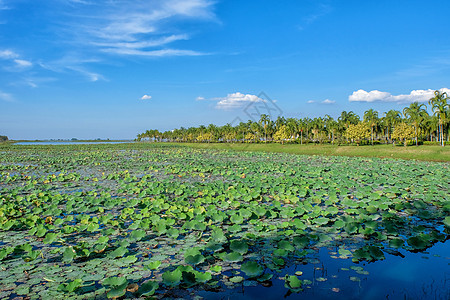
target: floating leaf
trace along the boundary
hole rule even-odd
[[[229,281],[235,283],[239,283],[243,281],[245,279],[241,276],[233,276],[235,277],[231,277],[230,276]]]
[[[146,266],[147,268],[151,270],[155,270],[158,269],[161,264],[161,261],[150,261]]]
[[[146,281],[139,287],[138,291],[139,295],[144,296],[150,296],[154,294],[155,292],[159,287],[159,286],[158,282],[152,281]]]
[[[190,255],[185,257],[185,262],[189,264],[196,265],[201,263],[205,261],[205,257],[201,254],[198,254],[194,255]]]
[[[182,272],[178,269],[175,270],[171,272],[169,271],[164,272],[162,276],[163,282],[166,286],[171,287],[173,287],[178,286],[182,278]]]
[[[257,262],[253,261],[249,261],[242,264],[241,269],[248,277],[256,277],[260,276],[263,272],[264,271],[263,267],[258,264]]]
[[[241,254],[243,254],[247,253],[248,249],[248,245],[245,241],[233,240],[230,244],[230,249]]]

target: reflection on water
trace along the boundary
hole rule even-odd
[[[329,253],[336,249],[321,247],[316,254],[318,262],[297,265],[284,269],[279,274],[275,273],[274,278],[284,277],[286,273],[292,275],[299,270],[303,273],[299,278],[311,280],[312,284],[304,287],[304,291],[297,293],[289,293],[285,287],[283,280],[273,280],[273,284],[269,289],[258,283],[250,284],[245,282],[242,286],[216,293],[203,291],[198,294],[206,299],[280,299],[284,298],[293,299],[362,299],[366,300],[385,299],[450,299],[450,241],[442,243],[437,243],[426,251],[421,253],[412,253],[405,250],[399,250],[405,257],[386,254],[386,259],[370,263],[366,262],[355,264],[349,259],[333,259]]]

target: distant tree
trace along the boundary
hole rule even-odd
[[[345,133],[348,128],[351,124],[356,125],[360,120],[359,116],[354,113],[353,111],[348,112],[344,110],[338,118],[338,122],[340,129],[341,133]],[[347,141],[348,143],[348,138]]]
[[[404,146],[406,147],[408,141],[413,139],[415,136],[415,132],[414,127],[405,123],[402,123],[395,127],[395,128],[392,134],[392,139],[397,139],[404,142]]]
[[[0,142],[3,142],[8,141],[8,137],[6,136],[4,136],[0,135]]]
[[[383,123],[386,129],[387,137],[388,140],[390,140],[392,131],[398,123],[400,123],[402,118],[401,115],[400,111],[395,110],[391,110],[386,113],[384,118],[383,119]]]
[[[350,124],[346,131],[345,136],[349,139],[356,142],[357,145],[359,145],[361,141],[370,137],[371,135],[369,123],[361,122],[355,125],[353,124]]]
[[[424,104],[420,104],[417,102],[412,102],[409,107],[404,108],[403,113],[407,119],[413,126],[415,130],[415,141],[417,147],[418,145],[418,131],[420,126],[423,122],[428,114],[427,114],[426,110],[426,106]]]
[[[370,109],[366,111],[365,110],[363,120],[369,124],[371,131],[371,141],[372,147],[374,144],[374,129],[378,124],[379,120],[378,116],[378,112],[372,109]]]
[[[276,141],[280,141],[283,145],[285,143],[283,142],[291,138],[287,125],[281,125],[278,129],[273,136]]]
[[[444,125],[449,122],[450,112],[450,107],[448,102],[449,98],[446,92],[441,93],[441,92],[437,90],[434,92],[435,96],[429,100],[433,114],[438,116],[439,128],[439,138],[441,142],[441,146],[445,147],[444,134]]]
[[[261,114],[260,119],[260,124],[264,129],[264,140],[266,144],[267,142],[267,128],[268,124],[270,121],[270,117],[266,114]]]

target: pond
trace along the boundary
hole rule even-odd
[[[0,299],[12,299],[18,296],[34,298],[102,299],[117,297],[132,298],[151,295],[156,298],[211,299],[371,299],[449,299],[450,180],[448,163],[423,162],[373,158],[332,157],[225,151],[136,143],[97,146],[78,144],[63,147],[5,146],[0,153]]]
[[[86,145],[107,144],[116,144],[133,143],[133,141],[129,140],[131,141],[90,141],[86,142],[68,141],[40,141],[22,142],[14,143],[14,145]]]
[[[260,284],[253,286],[243,285],[231,289],[219,292],[198,292],[206,299],[278,299],[282,298],[291,299],[359,299],[369,300],[384,299],[450,299],[450,242],[446,242],[437,244],[423,252],[415,253],[399,250],[400,255],[386,255],[386,260],[367,263],[367,262],[356,264],[349,259],[334,259],[330,257],[330,249],[320,248],[317,252],[317,260],[305,265],[301,264],[285,269],[282,273],[293,274],[299,271],[303,273],[299,278],[309,278],[313,283],[304,287],[302,291],[295,293],[287,291],[283,281],[273,281],[273,285],[266,287]]]

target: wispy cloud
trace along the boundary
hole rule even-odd
[[[8,102],[14,102],[14,99],[12,95],[8,93],[6,93],[0,90],[0,100]]]
[[[45,69],[58,73],[66,73],[69,71],[74,71],[82,75],[90,81],[95,82],[101,80],[106,80],[106,78],[101,74],[91,71],[86,65],[90,63],[95,63],[100,61],[97,59],[88,59],[82,58],[77,55],[68,54],[62,58],[48,62],[39,62],[39,66]]]
[[[310,100],[306,102],[309,104],[317,103],[322,104],[328,104],[328,105],[336,103],[336,101],[328,99],[326,99],[322,101]]]
[[[298,31],[299,30],[305,30],[305,28],[317,21],[319,19],[323,17],[332,12],[333,9],[331,5],[324,3],[319,3],[317,7],[313,13],[311,13],[305,17],[303,19],[301,24],[297,26]]]
[[[32,65],[32,63],[30,61],[26,60],[18,59],[14,59],[14,61],[17,65],[17,66],[25,68],[27,67],[31,67]]]
[[[332,104],[336,103],[336,101],[328,99],[323,100],[321,103],[324,104]]]
[[[3,69],[10,72],[18,72],[23,71],[28,68],[32,67],[33,63],[31,61],[20,58],[20,55],[12,50],[7,49],[5,50],[0,50],[0,60],[4,60],[8,62],[7,64],[3,64]]]
[[[0,59],[14,59],[20,56],[16,53],[12,51],[7,49],[8,50],[0,50]]]
[[[11,8],[5,4],[5,1],[1,0],[0,1],[0,10],[7,10]]]
[[[390,102],[403,103],[422,102],[426,102],[434,96],[434,91],[436,91],[432,89],[424,90],[414,90],[407,94],[393,95],[387,92],[375,90],[368,92],[361,89],[354,92],[349,97],[349,102]],[[450,93],[450,89],[446,88],[441,88],[440,91]]]
[[[149,100],[153,97],[151,96],[146,94],[144,95],[139,99],[144,100]]]
[[[213,11],[214,2],[207,0],[181,0],[137,1],[131,2],[102,0],[94,4],[84,1],[70,1],[80,12],[72,14],[71,23],[67,24],[68,30],[76,37],[75,41],[89,47],[93,47],[97,51],[126,56],[145,56],[152,57],[175,56],[188,56],[208,54],[189,49],[168,48],[167,45],[179,41],[190,39],[190,34],[186,32],[180,32],[181,28],[175,22],[190,20],[194,21],[205,20],[216,20]],[[84,9],[89,4],[89,10]]]

